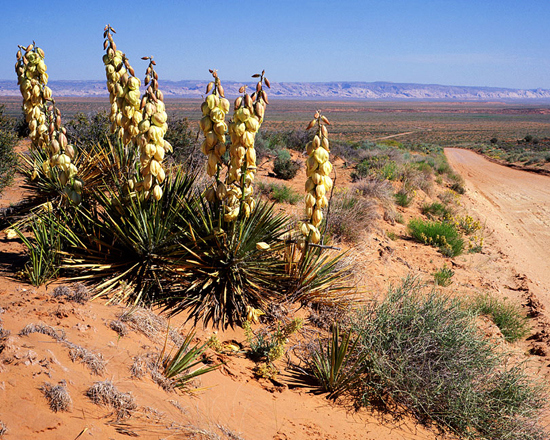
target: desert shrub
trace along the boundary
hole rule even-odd
[[[4,115],[5,106],[0,104],[0,195],[4,188],[12,182],[17,163],[17,158],[14,149],[17,142],[17,135],[14,126],[14,121],[10,118]]]
[[[278,322],[276,330],[271,331],[267,328],[263,328],[256,332],[253,332],[248,321],[244,323],[245,334],[250,348],[248,354],[250,358],[259,363],[255,368],[255,373],[257,377],[274,378],[279,372],[273,363],[283,357],[285,353],[285,348],[289,337],[301,329],[303,325],[303,319],[297,318],[281,326]]]
[[[285,348],[289,337],[301,329],[303,325],[303,319],[297,318],[283,325],[278,322],[275,329],[271,330],[267,327],[261,329],[255,332],[252,330],[249,322],[244,323],[245,334],[249,347],[248,356],[255,361],[260,361],[273,362],[282,358],[285,352]]]
[[[376,177],[387,180],[396,180],[399,176],[399,168],[395,160],[393,160],[387,155],[374,155],[364,159],[355,166],[355,171],[351,173],[351,177],[354,182],[360,179],[369,177],[370,176]]]
[[[495,324],[499,328],[507,342],[514,342],[526,336],[530,332],[530,327],[524,315],[519,307],[509,301],[500,299],[490,295],[478,295],[473,300],[470,306],[475,313],[488,316]]]
[[[395,201],[396,204],[402,207],[409,207],[413,201],[415,192],[407,189],[401,189],[394,195]]]
[[[411,219],[408,225],[409,232],[416,241],[436,247],[446,256],[453,257],[461,254],[464,247],[464,241],[455,226],[446,222],[434,221],[425,221],[421,219]]]
[[[463,194],[467,191],[466,190],[463,184],[458,182],[457,182],[450,184],[450,189],[454,191],[459,194]]]
[[[290,187],[284,184],[272,183],[257,182],[257,193],[265,196],[269,198],[269,199],[278,203],[288,203],[294,205],[298,203],[302,198],[302,196],[296,192]]]
[[[424,204],[421,208],[421,213],[431,218],[435,218],[444,219],[448,218],[452,215],[450,210],[447,206],[437,202],[434,202],[430,204]]]
[[[377,203],[372,200],[362,197],[357,191],[349,190],[337,191],[330,201],[330,210],[327,219],[327,231],[335,238],[355,242],[360,239],[364,231],[369,230],[379,216],[377,212]]]
[[[194,170],[203,165],[204,161],[204,156],[201,152],[200,147],[200,143],[197,138],[197,133],[191,127],[187,118],[169,120],[168,125],[168,129],[164,137],[173,147],[173,154],[169,157],[177,163],[186,165],[187,169],[190,171]]]
[[[448,268],[445,263],[442,268],[437,271],[433,273],[435,285],[443,287],[448,287],[453,283],[452,278],[455,273],[451,268]]]
[[[289,180],[293,179],[296,175],[300,167],[299,162],[292,160],[290,154],[288,150],[281,150],[277,152],[277,156],[274,162],[273,167],[273,171],[276,177],[285,180]]]
[[[378,199],[383,206],[388,206],[393,203],[393,187],[391,183],[386,180],[382,180],[377,178],[366,178],[357,180],[353,185],[353,189],[359,192],[364,197],[368,199]]]
[[[69,142],[81,149],[89,150],[98,144],[108,148],[109,142],[113,144],[117,142],[115,135],[110,134],[110,123],[108,114],[104,111],[90,114],[86,114],[81,112],[76,114],[72,119],[65,124],[67,131],[67,137]]]
[[[433,292],[426,293],[416,281],[409,278],[400,286],[391,289],[385,298],[361,309],[356,315],[352,328],[359,337],[358,348],[368,355],[364,364],[366,371],[361,387],[356,387],[351,394],[357,403],[367,406],[377,404],[394,414],[405,410],[427,425],[433,423],[441,429],[469,439],[488,439],[541,440],[547,436],[537,420],[546,403],[546,395],[540,384],[534,382],[520,365],[509,365],[504,355],[477,330],[472,316],[458,300]]]

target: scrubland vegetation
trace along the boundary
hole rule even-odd
[[[435,290],[429,290],[413,277],[390,289],[385,297],[365,303],[355,302],[358,289],[353,282],[354,265],[334,249],[339,242],[351,247],[383,219],[391,224],[404,221],[403,213],[421,212],[407,222],[408,238],[438,249],[447,261],[465,252],[483,251],[483,227],[460,206],[460,195],[465,192],[464,182],[449,166],[440,146],[426,143],[329,140],[330,122],[319,111],[306,129],[270,130],[261,128],[268,105],[266,72],[255,74],[256,91],[249,95],[244,87],[234,103],[231,123],[225,120],[231,108],[216,70],[199,107],[201,135],[187,119],[168,120],[152,57],[147,59],[146,92],[140,98],[138,80],[127,58],[114,45],[110,27],[106,27],[104,60],[111,97],[111,113],[78,114],[63,126],[43,76],[25,69],[44,60],[44,53],[28,46],[18,54],[20,79],[33,146],[19,163],[32,197],[32,209],[14,212],[11,228],[27,248],[28,261],[19,275],[37,287],[63,276],[86,283],[94,296],[142,307],[158,307],[168,315],[185,314],[191,322],[220,328],[243,327],[246,339],[245,353],[254,363],[257,378],[277,379],[284,356],[296,382],[356,408],[369,407],[394,416],[407,414],[440,431],[470,439],[542,439],[547,437],[537,418],[547,402],[545,389],[495,344],[483,336],[476,325],[476,316],[490,316],[509,343],[527,336],[528,326],[517,307],[483,295],[469,302],[455,299],[440,289],[452,285],[454,272],[446,263],[433,274]],[[165,348],[156,359],[136,358],[131,370],[133,378],[149,374],[162,388],[188,390],[193,379],[217,368],[204,353],[242,351],[241,347],[225,349],[215,336],[203,343],[192,344],[194,333],[187,334],[173,354]],[[119,420],[130,417],[137,406],[130,394],[122,393],[108,380],[92,384],[86,394],[95,403],[113,408]],[[43,332],[70,346],[73,358],[100,372],[103,357],[66,341],[65,335],[48,326],[31,326],[21,333]],[[3,165],[14,163],[15,123],[0,118],[0,153]],[[72,403],[64,385],[44,384],[41,389],[53,411],[66,411]],[[348,187],[334,187],[333,158],[342,159],[354,182]],[[123,315],[109,327],[123,338],[132,324],[145,331],[146,327]],[[273,175],[280,183],[256,181],[257,168],[263,163],[272,162]],[[286,183],[304,169],[308,178],[302,195]],[[298,205],[305,212],[298,219],[277,209],[272,203]],[[298,319],[283,311],[290,303],[310,311],[307,319]],[[56,294],[71,301],[87,301],[88,290],[83,295],[59,290]],[[7,185],[13,175],[13,165],[0,169],[0,181]],[[290,341],[307,333],[309,342],[291,347]]]

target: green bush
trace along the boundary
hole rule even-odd
[[[116,136],[110,133],[110,123],[108,114],[104,111],[93,114],[85,114],[81,112],[76,114],[71,120],[66,123],[67,135],[68,141],[79,149],[90,150],[98,144],[108,148],[109,142],[116,143]]]
[[[421,208],[422,213],[430,218],[434,218],[445,219],[450,217],[451,213],[450,209],[442,203],[434,202],[430,204],[424,204]]]
[[[453,257],[459,255],[463,252],[464,242],[460,234],[453,225],[445,222],[435,221],[425,221],[421,219],[411,219],[408,225],[409,232],[416,241],[436,247],[446,256]]]
[[[448,287],[453,283],[452,278],[455,274],[453,270],[449,268],[444,264],[443,268],[433,273],[435,285],[443,287]]]
[[[530,328],[528,322],[518,306],[505,300],[501,300],[493,296],[487,295],[478,295],[472,302],[471,307],[475,313],[488,316],[495,324],[499,328],[507,342],[514,342],[524,337],[529,334]]]
[[[288,203],[294,205],[298,203],[302,198],[302,196],[296,192],[290,187],[284,184],[272,183],[257,182],[257,193],[264,195],[270,199],[278,203]]]
[[[492,440],[540,440],[548,438],[538,421],[546,404],[546,392],[523,369],[521,365],[510,365],[505,354],[500,351],[478,331],[472,316],[458,300],[443,296],[434,291],[425,293],[416,280],[408,278],[400,287],[392,288],[384,299],[361,309],[355,317],[352,328],[359,338],[358,349],[369,356],[362,365],[366,371],[361,387],[355,386],[350,395],[357,405],[377,405],[395,415],[405,412],[413,415],[422,423],[433,424],[462,438]]]
[[[203,166],[205,160],[200,148],[200,143],[197,139],[197,133],[191,127],[186,117],[182,119],[173,119],[168,121],[168,130],[163,138],[172,145],[173,153],[169,157],[177,163],[186,165],[186,168],[191,171]]]
[[[15,171],[17,163],[17,157],[14,151],[14,148],[18,140],[15,130],[15,120],[4,115],[5,107],[4,105],[0,105],[0,193],[1,195],[4,188],[11,184]]]
[[[405,190],[401,190],[394,194],[394,196],[396,204],[402,207],[409,207],[411,204],[414,198],[414,194],[409,191]]]
[[[288,150],[279,150],[273,165],[273,171],[276,177],[285,180],[289,180],[293,179],[296,175],[300,167],[299,163],[291,159],[291,156]]]

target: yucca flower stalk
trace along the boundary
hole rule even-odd
[[[246,87],[242,86],[239,91],[244,96],[240,96],[235,100],[233,120],[229,125],[229,133],[231,137],[230,164],[227,181],[228,187],[228,192],[233,192],[233,200],[228,199],[225,215],[225,221],[233,221],[240,215],[248,218],[256,203],[253,197],[253,185],[257,167],[256,162],[255,140],[256,134],[260,128],[268,101],[267,94],[263,88],[263,84],[270,88],[269,80],[265,77],[265,70],[260,74],[254,74],[252,78],[259,78],[255,91],[251,96],[246,91]]]
[[[139,78],[135,77],[135,73],[126,56],[122,51],[118,50],[112,34],[117,32],[109,24],[104,27],[104,49],[106,53],[103,57],[106,72],[107,82],[111,107],[110,111],[111,133],[116,133],[126,146],[137,133],[137,125],[140,121],[139,117],[140,94],[139,87],[141,84]]]
[[[47,86],[48,78],[44,51],[33,44],[26,47],[19,46],[17,54],[16,72],[18,76],[18,81],[23,98],[23,108],[29,127],[32,146],[37,153],[43,175],[49,180],[55,182],[54,187],[59,182],[61,188],[65,187],[66,194],[76,205],[81,202],[82,181],[76,178],[78,169],[72,162],[75,157],[75,148],[67,143],[66,130],[61,123],[61,112],[56,106],[51,89]],[[31,182],[40,176],[36,160],[30,175]],[[54,167],[58,167],[60,171],[54,172]]]
[[[308,124],[307,131],[317,125],[317,132],[312,141],[306,143],[306,151],[308,155],[306,172],[308,178],[305,184],[305,207],[306,221],[301,223],[300,228],[303,235],[312,243],[319,243],[321,236],[319,229],[318,229],[323,219],[322,209],[328,206],[328,201],[327,194],[332,188],[333,184],[330,174],[333,168],[329,158],[329,148],[328,131],[326,126],[331,124],[327,118],[317,111],[313,120]]]
[[[216,178],[216,190],[219,199],[223,198],[223,189],[218,190],[217,187],[220,182],[219,179],[220,171],[223,164],[222,157],[226,152],[225,137],[228,127],[225,119],[230,107],[229,101],[225,98],[225,94],[216,70],[210,70],[214,80],[208,83],[206,90],[207,94],[211,92],[205,99],[201,106],[203,116],[200,122],[200,128],[206,138],[201,145],[201,150],[208,158],[206,169],[208,175]],[[213,194],[209,192],[209,198],[212,198]]]
[[[140,171],[143,181],[137,185],[136,189],[144,191],[146,195],[150,193],[155,200],[161,200],[163,192],[161,186],[166,176],[162,163],[166,152],[172,152],[172,147],[164,138],[168,127],[163,95],[158,86],[158,75],[154,67],[156,63],[152,57],[143,57],[142,60],[149,60],[149,65],[146,71],[145,83],[147,88],[141,100],[141,120],[139,124],[137,143],[140,149]]]

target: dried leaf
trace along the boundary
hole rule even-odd
[[[239,93],[244,93],[246,89],[246,85],[245,87],[244,85],[239,88]]]
[[[262,75],[258,74],[254,74],[253,76],[252,74],[252,78],[258,78]]]
[[[320,115],[319,111],[317,111],[314,116],[315,119],[317,119],[321,116]]]
[[[316,121],[315,119],[311,121],[308,125],[306,129],[307,130],[311,129],[314,125],[315,125]]]
[[[108,46],[108,40],[105,40],[103,46],[104,50],[106,50]]]
[[[245,94],[244,99],[245,107],[250,107],[251,105],[251,97],[247,94]]]
[[[258,82],[256,86],[256,91],[259,92],[261,91],[262,87],[262,86],[261,82]]]
[[[130,65],[128,68],[129,73],[133,76],[135,76],[135,72],[133,68]]]
[[[268,79],[266,78],[264,78],[264,81],[267,87],[270,88],[270,83]]]
[[[321,116],[322,121],[326,123],[327,125],[331,125],[329,121],[325,116]]]
[[[151,64],[154,65],[156,65],[156,62],[153,60],[151,60]]]
[[[265,72],[265,70],[262,70],[262,71],[261,75],[264,76]]]
[[[112,47],[115,52],[116,52],[117,49],[116,44],[113,40],[112,45]]]
[[[142,110],[145,106],[147,102],[147,97],[144,95],[141,100],[140,106],[140,110]]]
[[[140,59],[144,60],[148,60],[150,58],[146,56],[145,56]]]
[[[269,104],[268,97],[267,98],[267,94],[263,89],[261,92],[262,99],[267,103],[265,104]]]
[[[237,97],[234,103],[235,110],[236,109],[240,108],[240,107],[242,103],[242,97],[238,96],[240,97]]]
[[[212,81],[208,83],[206,89],[206,94],[207,94],[211,91],[214,86],[214,82]]]
[[[156,71],[152,74],[154,74],[154,78],[158,81],[158,73]]]
[[[218,91],[221,97],[225,97],[224,88],[220,85],[222,84],[218,85]]]
[[[109,24],[107,24],[106,26],[105,24],[104,31],[107,31],[109,28]]]
[[[211,69],[209,69],[209,73],[213,74],[214,71]]]

